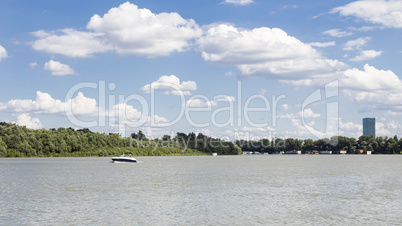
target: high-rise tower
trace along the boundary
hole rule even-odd
[[[374,136],[375,138],[375,118],[363,118],[363,136]]]

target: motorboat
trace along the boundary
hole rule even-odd
[[[136,163],[137,161],[133,156],[132,158],[130,154],[129,156],[124,155],[120,155],[122,156],[114,157],[111,158],[113,162],[123,162],[132,163]]]

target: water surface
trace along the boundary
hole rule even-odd
[[[270,156],[230,156],[138,157],[139,163],[110,163],[110,158],[40,158],[0,159],[0,223],[9,225],[22,224],[52,225],[69,224],[94,224],[191,225],[297,224],[351,225],[393,225],[402,224],[402,155],[364,155]]]

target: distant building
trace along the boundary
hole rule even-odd
[[[371,136],[375,137],[375,118],[363,118],[363,136]]]

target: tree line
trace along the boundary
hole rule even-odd
[[[363,149],[365,152],[370,151],[374,154],[402,154],[402,138],[398,140],[396,135],[393,137],[384,137],[360,136],[358,139],[341,136],[336,136],[329,138],[315,140],[309,139],[298,139],[288,138],[286,139],[276,138],[271,141],[267,139],[263,139],[256,141],[237,140],[235,143],[245,152],[262,153],[267,153],[271,154],[290,151],[299,150],[303,152],[320,151],[333,151],[334,154],[344,149],[348,154],[353,154]]]
[[[141,131],[134,133],[129,137],[123,137],[115,133],[104,134],[106,133],[93,132],[86,128],[76,130],[72,128],[44,129],[30,129],[24,126],[19,126],[12,123],[0,122],[0,157],[47,157],[51,156],[56,157],[103,156],[109,156],[125,154],[132,154],[138,156],[177,155],[203,155],[215,152],[222,155],[229,154],[238,154],[242,151],[231,142],[215,139],[199,133],[196,137],[194,133],[187,134],[179,133],[172,138],[166,135],[161,139],[148,139]]]
[[[131,154],[137,156],[182,155],[203,155],[215,153],[219,155],[237,155],[243,152],[252,152],[267,153],[271,154],[296,150],[301,150],[302,152],[321,151],[329,150],[335,152],[343,150],[350,154],[354,153],[359,150],[370,151],[374,154],[400,154],[402,150],[402,138],[398,140],[398,136],[390,137],[376,137],[362,136],[357,139],[340,136],[316,140],[308,139],[298,139],[288,138],[286,139],[276,138],[272,140],[264,139],[256,141],[238,140],[234,142],[209,137],[201,133],[198,134],[192,133],[187,134],[179,132],[173,137],[165,134],[162,138],[152,139],[147,138],[143,132],[132,133],[130,137],[123,137],[115,133],[104,134],[106,133],[93,132],[86,128],[76,130],[72,128],[44,129],[31,129],[11,123],[0,122],[0,157],[30,157],[61,156],[65,157],[92,156],[108,156],[126,154]]]

